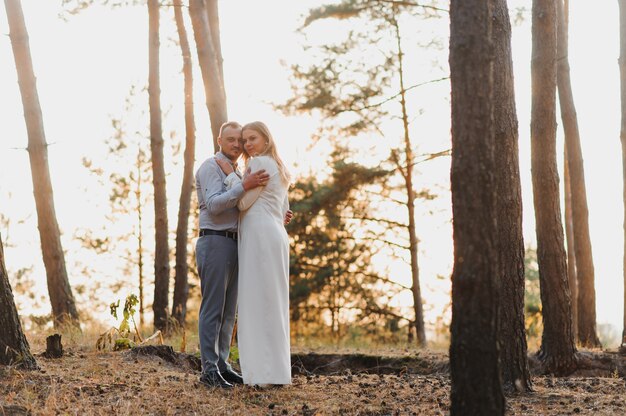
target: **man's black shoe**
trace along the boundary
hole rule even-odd
[[[227,389],[233,388],[233,385],[224,379],[221,374],[217,371],[211,371],[201,375],[199,381],[203,384],[209,387],[217,387]]]
[[[228,382],[234,384],[243,384],[243,380],[242,376],[235,372],[234,370],[230,369],[226,369],[225,371],[221,372],[222,377]]]

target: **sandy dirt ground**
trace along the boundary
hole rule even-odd
[[[445,354],[421,352],[417,358],[414,353],[397,356],[391,361],[372,360],[362,355],[351,361],[351,369],[346,368],[337,357],[352,357],[343,352],[312,367],[313,361],[295,360],[293,384],[285,387],[260,388],[241,386],[229,391],[207,388],[198,382],[198,373],[192,366],[171,362],[157,356],[146,356],[123,352],[68,352],[61,359],[48,359],[38,356],[39,371],[22,371],[9,367],[0,367],[0,415],[17,415],[311,415],[449,415],[450,380],[447,374]],[[507,396],[507,415],[626,415],[626,379],[617,372],[606,376],[534,377],[534,394]]]

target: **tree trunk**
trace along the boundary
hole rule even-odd
[[[190,0],[189,10],[191,18],[201,72],[205,89],[206,103],[210,118],[213,137],[214,148],[216,152],[219,150],[217,139],[221,125],[227,121],[227,113],[226,100],[218,63],[218,57],[215,50],[215,44],[212,37],[208,19],[207,0]]]
[[[191,197],[193,186],[193,171],[195,156],[195,126],[193,106],[193,86],[191,54],[183,17],[181,0],[174,0],[175,17],[183,60],[183,66],[185,101],[185,115],[186,141],[184,155],[184,163],[183,178],[179,203],[178,222],[176,236],[176,251],[175,282],[172,312],[173,317],[183,326],[185,321],[188,295],[188,265],[187,261],[188,225],[189,221]]]
[[[141,195],[142,174],[144,159],[144,154],[141,148],[141,144],[139,144],[137,158],[137,185],[135,193],[137,204],[137,226],[138,231],[137,235],[138,265],[138,279],[139,301],[139,311],[140,327],[143,327],[145,323],[144,312],[144,272],[143,249],[143,228],[142,230],[143,207]]]
[[[159,64],[159,0],[148,0],[149,26],[149,84],[150,132],[154,194],[155,220],[155,257],[154,261],[155,273],[155,286],[153,307],[155,328],[159,330],[166,330],[168,314],[169,271],[168,224],[167,211],[166,182],[164,164],[162,127],[161,122],[160,93]]]
[[[565,211],[565,229],[567,252],[567,270],[568,282],[571,294],[573,335],[575,344],[578,338],[577,332],[578,318],[578,310],[577,305],[578,287],[576,271],[576,260],[574,244],[574,237],[572,213],[571,188],[570,182],[569,168],[567,160],[567,146],[565,143],[564,150],[564,187],[565,199],[564,203]]]
[[[28,136],[28,147],[40,238],[47,279],[47,283],[55,326],[68,323],[79,327],[79,317],[68,278],[63,250],[60,238],[60,232],[56,217],[53,193],[48,164],[48,155],[42,116],[29,46],[28,37],[20,0],[5,0],[5,7],[9,24],[11,41],[17,72]]]
[[[14,300],[5,265],[3,248],[1,236],[0,237],[0,327],[2,330],[0,333],[0,364],[5,365],[13,365],[17,363],[20,367],[27,369],[39,369],[36,361],[30,351],[29,344],[23,332]]]
[[[532,11],[532,57],[531,68],[532,90],[531,125],[531,160],[534,208],[536,221],[537,247],[543,319],[544,325],[541,348],[539,353],[547,372],[559,375],[568,373],[575,369],[575,348],[572,329],[571,304],[567,278],[566,259],[559,195],[559,182],[556,158],[556,96],[557,8],[554,0],[534,0]]]
[[[532,391],[532,385],[527,356],[527,345],[525,328],[524,299],[525,289],[524,258],[525,252],[522,227],[522,200],[519,168],[518,125],[515,102],[513,68],[511,46],[511,28],[508,8],[505,0],[494,1],[493,38],[495,50],[494,75],[494,106],[496,179],[498,243],[501,289],[499,316],[500,320],[499,337],[501,348],[501,363],[504,388],[508,391]]]
[[[394,20],[392,23],[394,27],[395,31],[397,46],[397,54],[399,65],[400,99],[401,106],[404,137],[404,142],[405,164],[404,168],[399,168],[405,182],[405,186],[407,193],[407,204],[409,243],[412,284],[413,306],[415,317],[414,324],[416,332],[416,340],[418,346],[426,346],[426,340],[420,282],[419,278],[418,247],[419,242],[416,232],[415,209],[415,200],[416,196],[413,186],[413,176],[414,158],[410,136],[409,129],[408,113],[406,105],[406,91],[404,83],[403,60],[404,55],[402,49],[400,32],[398,22]]]
[[[222,89],[222,93],[225,97],[223,66],[223,60],[221,46],[221,40],[219,19],[218,0],[207,0],[206,4],[208,21],[211,34],[211,38],[216,57],[217,64],[220,76],[220,82]]]
[[[567,150],[567,143],[564,144],[564,185],[565,199],[564,203],[565,209],[565,226],[567,245],[567,263],[568,283],[570,288],[572,309],[573,333],[575,344],[578,339],[578,287],[576,267],[576,260],[574,242],[574,236],[572,212],[571,186]],[[565,29],[567,32],[569,25],[569,0],[564,0],[564,17]],[[567,35],[565,39],[567,42]]]
[[[558,60],[557,75],[559,99],[566,143],[571,190],[575,256],[578,285],[578,338],[582,346],[589,347],[601,347],[596,331],[596,316],[594,270],[588,220],[588,208],[587,204],[583,162],[577,118],[570,78],[567,31],[563,7],[563,0],[557,0],[558,32]]]
[[[454,247],[454,266],[452,278],[452,312],[450,358],[451,380],[451,414],[478,414],[503,415],[505,408],[498,357],[498,318],[499,274],[497,258],[495,155],[493,60],[494,56],[492,29],[493,2],[477,0],[451,0],[450,5],[450,64],[452,111],[452,156],[451,177]]]
[[[621,100],[621,122],[620,137],[622,148],[623,180],[623,191],[624,213],[623,225],[624,233],[624,247],[623,268],[624,290],[623,319],[622,350],[626,351],[626,0],[619,0],[620,30],[620,55],[619,59]]]

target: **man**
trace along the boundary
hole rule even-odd
[[[242,135],[241,124],[234,122],[227,122],[221,126],[217,141],[221,150],[214,156],[207,159],[196,172],[196,188],[199,205],[200,235],[196,244],[196,262],[201,282],[202,298],[199,317],[199,334],[202,369],[201,382],[210,387],[232,388],[234,384],[243,384],[243,378],[234,371],[227,361],[229,354],[237,304],[238,263],[237,248],[238,211],[237,203],[246,191],[266,184],[270,176],[263,170],[247,174],[241,183],[227,191],[224,182],[226,176],[215,161],[217,158],[229,161],[233,166],[242,152],[241,139]]]

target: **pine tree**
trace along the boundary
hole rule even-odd
[[[417,231],[416,199],[434,197],[427,191],[419,191],[415,166],[424,158],[416,152],[416,133],[410,124],[414,115],[409,107],[408,92],[419,85],[409,85],[409,73],[405,67],[405,50],[401,16],[415,16],[415,25],[422,18],[430,17],[434,9],[397,4],[393,2],[374,2],[363,0],[344,0],[338,4],[321,6],[310,11],[305,21],[303,30],[319,21],[329,19],[359,19],[361,30],[349,29],[343,41],[308,49],[314,63],[305,67],[295,64],[292,69],[294,77],[292,98],[279,107],[288,113],[316,113],[324,119],[320,135],[350,138],[356,141],[366,137],[375,137],[388,144],[390,157],[381,163],[395,172],[383,191],[386,201],[398,200],[398,194],[406,214],[405,221],[395,223],[394,231],[398,232],[407,243],[391,244],[394,252],[402,251],[408,254],[412,284],[414,324],[417,343],[422,346],[427,342],[423,313],[423,301],[421,293],[419,258],[419,238]],[[396,233],[383,232],[380,241],[387,235]],[[445,149],[441,154],[449,154]]]
[[[78,312],[68,277],[63,249],[60,237],[60,231],[56,216],[53,192],[48,163],[48,152],[41,109],[30,50],[28,34],[20,0],[5,0],[5,7],[9,24],[11,41],[18,77],[28,136],[28,146],[39,232],[53,317],[55,325],[68,324],[80,328]]]
[[[407,321],[398,310],[387,306],[388,300],[402,289],[408,289],[393,282],[382,272],[375,270],[370,261],[375,249],[372,245],[357,238],[363,227],[362,219],[371,209],[368,199],[363,197],[363,188],[383,180],[390,174],[385,170],[368,168],[352,162],[346,162],[345,149],[336,149],[331,159],[331,174],[326,180],[321,181],[315,177],[300,178],[290,192],[290,202],[295,218],[288,227],[292,239],[290,260],[291,287],[290,293],[291,319],[296,337],[314,332],[316,328],[325,327],[328,320],[334,338],[341,338],[349,329],[353,335],[357,332],[354,328],[357,321],[359,329],[369,334],[390,334],[385,328],[398,332],[401,321]]]
[[[8,276],[5,265],[4,252],[2,242],[2,238],[0,235],[0,327],[2,330],[0,333],[0,365],[17,365],[22,368],[29,369],[39,369],[36,361],[30,351],[29,344],[22,330],[22,327],[14,301]]]

